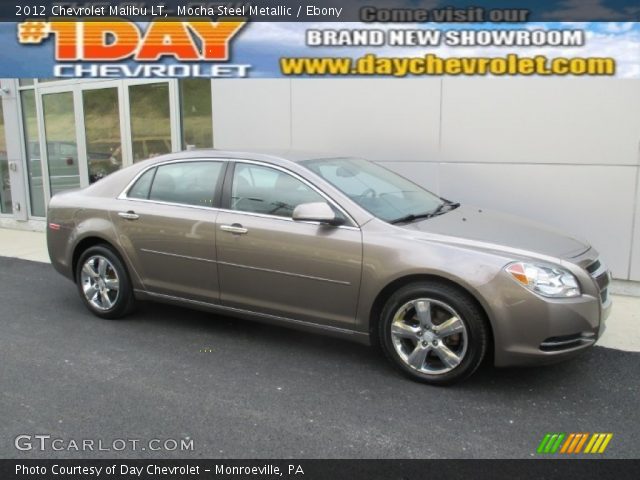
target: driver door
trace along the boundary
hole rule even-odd
[[[334,226],[292,220],[293,208],[302,203],[328,201],[321,194],[301,179],[282,169],[255,163],[237,162],[231,170],[229,196],[226,200],[229,209],[220,211],[217,220],[216,240],[221,300],[222,305],[293,319],[342,327],[352,326],[355,320],[362,265],[362,240],[359,228],[352,226]]]

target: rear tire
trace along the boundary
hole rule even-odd
[[[387,301],[382,311],[378,327],[379,343],[386,357],[406,375],[415,380],[435,385],[443,385],[455,383],[471,375],[481,364],[485,356],[489,339],[489,330],[484,313],[472,298],[462,290],[442,282],[422,282],[408,285],[399,289]]]
[[[106,245],[97,245],[89,248],[81,254],[76,267],[76,281],[79,293],[87,308],[95,315],[104,319],[119,319],[127,315],[133,310],[135,302],[131,281],[125,266],[116,252],[110,247]]]

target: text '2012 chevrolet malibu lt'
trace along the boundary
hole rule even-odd
[[[378,165],[361,159],[314,155],[234,152],[204,150],[172,154],[144,161],[114,173],[84,189],[55,195],[49,204],[47,236],[49,252],[54,268],[76,283],[82,300],[94,315],[112,320],[131,313],[135,300],[156,300],[313,331],[378,345],[393,364],[410,377],[434,384],[450,383],[471,375],[487,356],[498,366],[545,364],[570,357],[594,344],[601,334],[611,305],[608,293],[610,275],[593,247],[534,222],[449,201]]]

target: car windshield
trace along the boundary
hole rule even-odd
[[[301,162],[305,167],[317,174],[340,190],[363,208],[382,220],[393,223],[407,219],[407,221],[422,217],[428,217],[430,213],[438,211],[444,204],[442,199],[421,187],[393,172],[372,162],[363,159],[351,158],[329,158],[325,159],[314,159]]]

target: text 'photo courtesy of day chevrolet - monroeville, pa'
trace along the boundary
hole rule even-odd
[[[0,448],[0,480],[210,480],[225,479],[370,480],[442,478],[456,480],[636,480],[640,475],[640,5],[636,0],[376,0],[341,2],[334,0],[37,0],[0,2]]]

